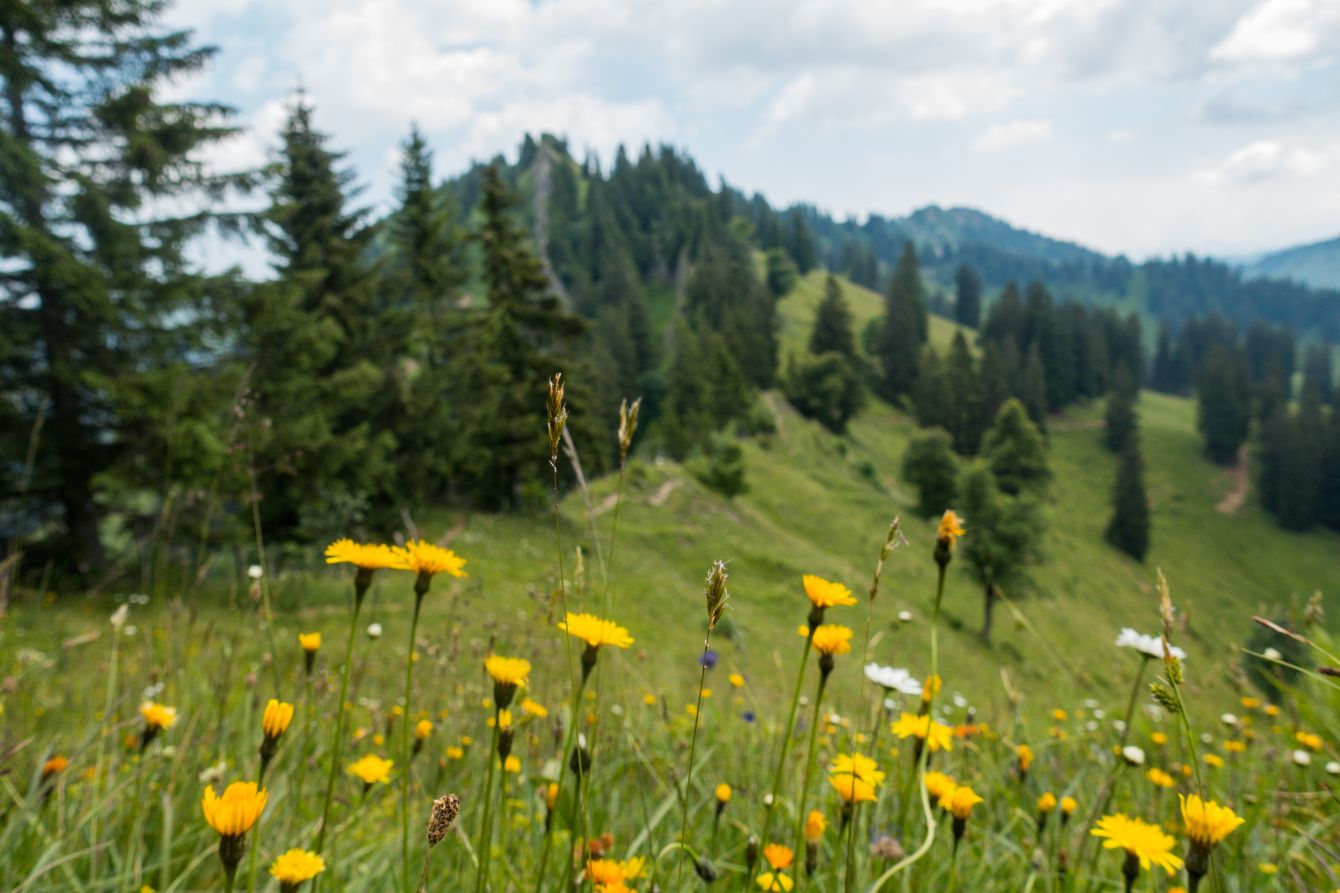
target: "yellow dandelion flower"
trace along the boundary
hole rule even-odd
[[[528,686],[528,677],[531,670],[531,664],[527,659],[505,657],[494,654],[487,657],[485,661],[485,669],[494,682],[516,686]]]
[[[522,768],[521,762],[518,756],[514,755],[509,755],[504,763],[504,770],[511,773],[520,773]]]
[[[395,761],[371,754],[367,754],[348,766],[347,772],[363,781],[365,785],[388,782]]]
[[[957,784],[954,778],[942,772],[936,771],[926,772],[923,782],[930,797],[937,802],[948,792],[952,790]]]
[[[1277,718],[1281,713],[1279,706],[1274,704],[1268,704],[1264,706],[1263,711],[1268,717]]]
[[[765,872],[756,878],[756,882],[760,889],[769,893],[789,893],[793,888],[793,880],[784,873]]]
[[[946,510],[943,514],[937,529],[937,543],[943,543],[947,549],[953,549],[958,539],[965,535],[965,530],[962,525],[963,520],[952,510]]]
[[[285,733],[291,723],[294,713],[294,704],[281,702],[276,699],[270,698],[264,710],[262,720],[262,729],[266,738],[277,739]]]
[[[928,742],[931,752],[952,750],[953,730],[950,726],[931,720],[930,716],[903,712],[898,720],[892,724],[892,731],[901,739],[915,737]]]
[[[1175,840],[1157,826],[1118,813],[1102,817],[1094,828],[1090,830],[1091,835],[1104,839],[1103,848],[1108,849],[1121,849],[1139,861],[1141,867],[1148,870],[1152,864],[1162,868],[1171,876],[1184,864],[1181,858],[1174,854]]]
[[[1245,709],[1250,710],[1258,708],[1261,703],[1259,699],[1251,696],[1243,696],[1240,700],[1241,706]]]
[[[1227,740],[1224,744],[1225,750],[1230,753],[1240,754],[1245,752],[1246,748],[1246,742],[1242,740]]]
[[[540,719],[548,717],[548,710],[541,704],[530,698],[524,698],[521,703],[520,708],[524,714]]]
[[[718,803],[724,804],[729,802],[733,795],[732,787],[727,783],[722,782],[715,787],[715,796]]]
[[[1213,753],[1206,753],[1203,758],[1206,764],[1214,768],[1222,768],[1225,764],[1224,759],[1218,755]]]
[[[1058,800],[1052,792],[1048,791],[1043,793],[1036,801],[1036,807],[1039,812],[1043,814],[1048,814],[1054,811],[1058,804]]]
[[[1168,740],[1168,736],[1162,732],[1153,732],[1150,737],[1151,742],[1155,745],[1161,747],[1167,744]]]
[[[467,576],[463,568],[467,561],[451,550],[423,540],[410,540],[402,547],[398,547],[393,550],[396,562],[395,568],[412,571],[422,575],[435,575],[439,573],[446,573],[453,577],[462,578]]]
[[[817,810],[811,810],[807,817],[803,827],[803,832],[805,840],[809,843],[817,843],[822,837],[826,829],[826,821],[822,813]]]
[[[1062,798],[1060,805],[1064,815],[1069,816],[1073,814],[1078,809],[1078,803],[1075,798],[1069,796]]]
[[[464,749],[455,745],[446,747],[446,755],[448,759],[453,761],[462,759],[464,755]]]
[[[139,711],[145,722],[147,727],[156,731],[170,728],[177,722],[177,712],[176,708],[163,705],[153,701],[145,701],[139,706]]]
[[[41,776],[43,780],[48,779],[65,771],[71,763],[65,756],[57,754],[46,760],[43,765]]]
[[[222,836],[230,838],[242,836],[256,824],[267,802],[268,793],[253,782],[235,782],[228,785],[221,796],[217,795],[212,785],[206,787],[202,800],[202,811],[207,824]]]
[[[874,760],[859,753],[837,754],[829,768],[829,782],[846,803],[869,802],[876,800],[876,791],[887,775],[878,768]]]
[[[1320,751],[1323,746],[1323,741],[1320,735],[1302,731],[1298,731],[1295,736],[1297,742],[1307,748],[1314,751]]]
[[[828,656],[842,655],[851,652],[851,639],[854,633],[849,627],[833,624],[825,624],[816,627],[812,640],[812,647],[819,653]]]
[[[1216,846],[1233,831],[1244,823],[1244,819],[1236,815],[1231,808],[1217,804],[1213,801],[1206,801],[1194,793],[1188,796],[1179,795],[1182,815],[1188,839],[1197,844],[1206,848]]]
[[[1028,772],[1034,760],[1034,753],[1030,747],[1024,743],[1016,747],[1016,753],[1019,770],[1023,773]]]
[[[1155,767],[1149,769],[1146,774],[1147,779],[1157,787],[1166,788],[1170,788],[1174,787],[1176,783],[1173,777],[1164,770]]]
[[[808,574],[802,576],[802,583],[807,597],[813,606],[817,608],[827,608],[837,606],[848,606],[857,604],[857,600],[852,594],[850,589],[839,583],[829,581],[817,576]]]
[[[595,649],[606,645],[625,649],[635,643],[627,629],[593,614],[568,612],[564,621],[560,621],[558,628],[577,638],[586,642],[589,648]]]
[[[945,793],[939,800],[939,805],[959,821],[966,821],[975,805],[985,801],[970,786],[956,786],[951,790]]]
[[[731,673],[728,678],[730,685],[737,688],[744,686],[745,680],[741,674],[737,673]]]
[[[422,719],[415,725],[414,736],[417,741],[423,741],[430,737],[434,729],[434,725],[430,720]]]
[[[294,887],[311,879],[324,870],[325,866],[324,860],[316,853],[294,848],[277,857],[268,870],[284,887]]]
[[[298,639],[300,646],[305,652],[314,653],[320,649],[322,642],[322,636],[319,631],[308,633],[298,633]]]
[[[350,539],[344,538],[331,543],[325,550],[326,564],[348,563],[367,571],[382,569],[402,568],[400,556],[391,547],[383,544],[369,544],[357,543]]]

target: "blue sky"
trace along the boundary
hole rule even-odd
[[[515,148],[526,131],[565,134],[573,147],[609,158],[619,143],[668,142],[690,151],[706,172],[780,203],[807,200],[839,215],[902,214],[928,203],[972,205],[1032,229],[1137,258],[1183,251],[1237,255],[1340,235],[1340,1],[1327,0],[682,0],[660,3],[611,0],[184,0],[169,16],[221,50],[213,67],[175,91],[234,104],[247,132],[214,154],[220,167],[252,165],[267,159],[293,90],[301,84],[317,107],[317,121],[355,166],[368,204],[385,208],[393,188],[398,147],[413,119],[429,134],[441,174]]]

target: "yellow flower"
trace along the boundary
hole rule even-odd
[[[805,840],[809,843],[817,843],[822,837],[826,829],[826,821],[822,813],[817,810],[812,810],[808,815],[803,827],[803,832]]]
[[[775,843],[770,843],[763,847],[763,856],[766,862],[771,866],[774,871],[782,871],[791,866],[794,860],[794,853],[789,847]]]
[[[464,754],[463,748],[456,746],[448,746],[446,749],[446,755],[449,760],[459,760],[463,758]]]
[[[1262,862],[1258,864],[1258,869],[1262,874],[1269,875],[1274,875],[1278,873],[1278,867],[1275,863]]]
[[[1241,740],[1229,740],[1224,743],[1225,750],[1230,753],[1240,754],[1245,752],[1246,748],[1246,742]]]
[[[926,678],[922,686],[922,702],[928,702],[939,693],[943,686],[943,681],[939,674],[934,674]]]
[[[415,725],[414,736],[419,741],[424,741],[432,734],[434,727],[433,723],[426,719],[422,719]]]
[[[488,656],[485,661],[485,669],[494,682],[506,685],[519,686],[528,686],[528,678],[531,668],[531,663],[527,659],[505,657],[494,654]]]
[[[966,533],[961,523],[963,519],[959,518],[953,510],[946,510],[939,523],[937,533],[937,541],[944,544],[948,549],[953,549],[958,539]]]
[[[520,773],[522,768],[521,762],[518,756],[514,755],[509,755],[504,764],[504,770],[513,773]]]
[[[870,802],[876,800],[876,790],[886,777],[886,773],[878,769],[874,760],[859,753],[852,754],[837,754],[829,768],[829,781],[844,801],[849,803]]]
[[[744,677],[738,673],[731,673],[728,678],[730,685],[737,688],[742,687],[745,683]]]
[[[400,558],[392,548],[383,544],[362,544],[346,538],[330,544],[325,551],[326,564],[348,563],[365,570],[398,568],[402,566]]]
[[[944,773],[936,771],[926,772],[923,783],[932,799],[938,802],[943,795],[950,791],[957,785],[954,778]]]
[[[1300,731],[1295,734],[1296,742],[1314,751],[1320,751],[1323,746],[1322,738],[1317,734]]]
[[[394,761],[371,754],[367,754],[348,766],[347,772],[357,777],[366,785],[388,782],[390,774]]]
[[[1148,780],[1158,787],[1167,788],[1171,788],[1175,786],[1175,779],[1169,774],[1161,769],[1155,767],[1149,769],[1146,774]]]
[[[140,705],[139,711],[145,721],[147,727],[156,731],[172,727],[177,722],[177,709],[151,701],[146,701]]]
[[[1206,753],[1204,756],[1204,762],[1208,765],[1214,768],[1219,768],[1225,765],[1223,758],[1216,754],[1212,753]]]
[[[1166,734],[1162,732],[1153,732],[1150,737],[1152,743],[1157,746],[1163,746],[1167,744],[1168,738]]]
[[[1246,820],[1235,814],[1231,808],[1217,804],[1213,801],[1206,801],[1194,793],[1188,796],[1179,795],[1182,815],[1188,839],[1205,848],[1213,847],[1219,843]]]
[[[801,578],[807,596],[812,605],[817,608],[824,608],[855,605],[857,601],[848,588],[840,583],[831,582],[820,577],[806,574]]]
[[[641,875],[645,864],[645,859],[641,857],[633,857],[619,862],[624,881],[634,880]]]
[[[646,693],[643,697],[644,704],[648,706],[654,706],[658,700],[656,695],[651,693]]]
[[[1067,796],[1062,799],[1060,804],[1063,814],[1067,816],[1072,815],[1078,807],[1078,804],[1075,798]]]
[[[723,782],[716,786],[715,793],[716,800],[722,804],[728,803],[731,799],[734,792],[729,784]]]
[[[1275,718],[1280,715],[1280,708],[1274,704],[1267,704],[1263,709],[1263,711],[1268,717]]]
[[[61,755],[54,755],[44,762],[41,777],[45,780],[64,771],[68,768],[70,761],[65,757]]]
[[[621,864],[615,860],[602,858],[590,860],[587,864],[587,875],[592,884],[598,888],[605,890],[623,889],[623,883],[625,878]]]
[[[221,796],[217,796],[212,785],[206,787],[202,801],[202,809],[206,822],[222,837],[239,837],[247,832],[258,820],[267,802],[268,793],[253,782],[235,782],[228,785]]]
[[[264,710],[262,720],[262,727],[265,738],[276,739],[282,736],[288,728],[294,715],[294,705],[290,703],[285,703],[272,698],[268,702]]]
[[[1034,760],[1034,754],[1031,748],[1025,744],[1021,744],[1016,747],[1016,752],[1019,768],[1022,773],[1027,773]]]
[[[1052,712],[1053,719],[1057,722],[1062,722],[1069,718],[1066,710],[1059,708],[1055,708]]]
[[[542,719],[548,716],[548,710],[544,706],[530,698],[524,698],[521,703],[520,708],[524,714]]]
[[[1040,813],[1048,814],[1055,810],[1058,804],[1057,799],[1054,794],[1048,791],[1039,797],[1036,802],[1036,807]]]
[[[830,656],[845,654],[850,652],[853,633],[851,629],[844,626],[832,624],[826,624],[816,627],[812,640],[812,645],[815,650],[822,654]]]
[[[558,628],[577,638],[584,640],[591,649],[607,645],[627,649],[634,641],[627,629],[609,621],[588,613],[576,613],[568,612],[564,621],[560,621]]]
[[[789,893],[793,888],[793,880],[784,873],[765,872],[756,878],[756,882],[760,889],[769,893]]]
[[[269,871],[283,886],[295,886],[313,878],[325,868],[324,859],[315,853],[295,848],[289,850],[277,858],[270,867]]]
[[[953,729],[949,726],[932,720],[928,715],[919,715],[903,711],[898,720],[892,724],[892,731],[901,739],[915,737],[925,741],[929,735],[929,745],[931,752],[952,750]]]
[[[939,805],[960,821],[965,821],[969,816],[973,807],[977,804],[984,802],[983,798],[978,795],[968,786],[956,786],[951,790],[945,793],[939,800]]]
[[[1249,696],[1243,696],[1240,701],[1241,705],[1244,709],[1250,710],[1259,707],[1261,702],[1257,698]]]
[[[301,647],[306,652],[313,653],[319,650],[322,643],[322,636],[319,631],[308,633],[298,633],[298,640]]]
[[[467,576],[463,568],[466,561],[451,550],[423,540],[410,540],[402,547],[398,547],[393,550],[396,568],[416,572],[422,575],[433,575],[443,572],[458,578]]]
[[[1107,849],[1121,849],[1138,860],[1142,868],[1148,870],[1152,864],[1161,867],[1171,876],[1183,865],[1182,859],[1171,852],[1176,841],[1157,826],[1118,813],[1102,817],[1090,833],[1094,836],[1105,839],[1103,847]]]

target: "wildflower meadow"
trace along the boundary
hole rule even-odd
[[[252,569],[253,608],[220,617],[124,604],[103,615],[94,631],[41,653],[5,634],[0,799],[0,889],[18,891],[543,891],[577,890],[952,891],[1328,891],[1340,889],[1339,657],[1320,627],[1304,634],[1258,620],[1307,654],[1316,671],[1273,649],[1250,655],[1278,680],[1269,698],[1252,688],[1209,704],[1187,694],[1205,661],[1182,635],[1175,581],[1156,574],[1152,598],[1115,641],[1075,629],[1082,650],[1119,653],[1128,694],[1102,701],[1078,693],[1041,709],[1001,670],[1002,685],[985,692],[962,690],[960,660],[940,647],[945,581],[974,525],[947,508],[929,540],[910,538],[897,518],[870,543],[870,579],[795,578],[783,623],[795,633],[756,653],[734,647],[724,633],[736,612],[749,611],[750,581],[709,557],[701,590],[681,598],[673,636],[647,626],[616,581],[584,586],[581,553],[570,551],[558,513],[560,446],[568,415],[561,375],[552,378],[545,413],[554,490],[553,584],[518,618],[488,617],[486,606],[448,626],[420,624],[423,605],[456,600],[471,571],[470,554],[424,538],[332,542],[320,552],[348,606],[308,623],[271,605],[265,568]],[[925,562],[936,585],[901,598],[918,607],[929,658],[910,664],[877,631],[892,620],[881,574],[895,562]],[[365,610],[371,592],[404,602],[409,619],[398,644]],[[649,672],[638,656],[689,641],[701,646],[663,657],[695,668],[668,682]],[[620,420],[623,454],[636,433],[636,410]],[[602,555],[615,563],[618,527],[609,527]]]

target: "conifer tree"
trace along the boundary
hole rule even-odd
[[[995,476],[998,486],[1004,493],[1014,496],[1027,492],[1035,493],[1044,489],[1050,476],[1047,460],[1046,444],[1040,431],[1028,418],[1023,406],[1017,399],[1010,399],[1002,406],[991,429],[987,433],[983,441],[982,454]]]
[[[885,303],[884,315],[877,330],[873,347],[880,369],[876,390],[886,400],[897,401],[911,394],[915,383],[921,346],[926,340],[925,332],[928,325],[922,285],[914,247],[909,240],[905,246],[894,275]]]
[[[944,388],[942,398],[947,426],[951,435],[954,450],[961,455],[972,455],[977,452],[982,434],[980,405],[981,399],[981,384],[972,352],[963,333],[959,331],[955,333],[942,373]]]
[[[1112,497],[1112,514],[1104,536],[1111,545],[1139,561],[1143,560],[1149,548],[1150,534],[1150,511],[1143,478],[1143,466],[1138,437],[1132,432],[1123,448]]]
[[[837,280],[833,275],[829,274],[826,279],[824,296],[817,309],[814,326],[809,341],[809,352],[816,354],[835,352],[850,360],[856,356],[850,311]]]
[[[954,504],[956,494],[957,462],[952,451],[950,436],[943,429],[933,428],[919,432],[910,440],[903,457],[902,474],[904,481],[918,491],[918,514],[927,518],[938,516]]]
[[[1105,412],[1104,444],[1110,451],[1120,454],[1124,452],[1129,441],[1136,435],[1137,423],[1135,404],[1138,393],[1128,369],[1124,365],[1118,369],[1115,385],[1108,395]]]
[[[983,590],[983,622],[979,637],[989,644],[993,627],[994,607],[1002,589],[1012,589],[1027,581],[1026,567],[1037,558],[1042,535],[1041,519],[1035,498],[1030,494],[1012,495],[1001,490],[996,477],[987,463],[979,459],[963,471],[958,482],[957,505],[970,525],[974,535],[963,539],[963,553],[966,569]]]
[[[864,401],[864,390],[859,376],[848,358],[837,352],[828,352],[819,355],[810,354],[798,359],[791,357],[783,384],[786,398],[802,415],[815,419],[835,433],[843,434],[851,418],[858,412]]]
[[[1025,408],[1029,418],[1041,431],[1045,431],[1045,425],[1047,413],[1046,374],[1039,348],[1035,343],[1029,350],[1025,361],[1019,374],[1018,381],[1013,393]]]
[[[982,283],[977,271],[965,264],[958,266],[955,277],[956,295],[954,310],[954,317],[956,321],[965,326],[976,329],[979,325],[981,313],[981,297]]]
[[[1197,425],[1204,439],[1205,453],[1211,460],[1220,464],[1229,464],[1236,460],[1238,450],[1247,437],[1251,421],[1250,388],[1245,361],[1239,353],[1216,347],[1208,355],[1201,370],[1197,390]]]
[[[156,493],[181,484],[203,488],[205,478],[186,480],[189,471],[212,474],[223,461],[223,412],[208,391],[219,386],[231,397],[236,378],[196,373],[210,366],[227,329],[226,282],[201,277],[182,253],[187,242],[209,224],[227,219],[213,210],[231,187],[245,185],[246,177],[212,175],[197,162],[202,151],[233,133],[230,110],[217,104],[173,101],[169,90],[207,65],[215,51],[193,45],[190,33],[171,30],[161,20],[165,4],[151,0],[71,0],[61,3],[7,3],[0,10],[0,79],[4,93],[0,127],[0,340],[0,390],[11,398],[0,402],[0,451],[8,457],[0,474],[0,493],[16,494],[30,437],[41,428],[30,485],[24,485],[29,512],[47,518],[59,567],[87,573],[106,565],[100,485],[115,480]]]

